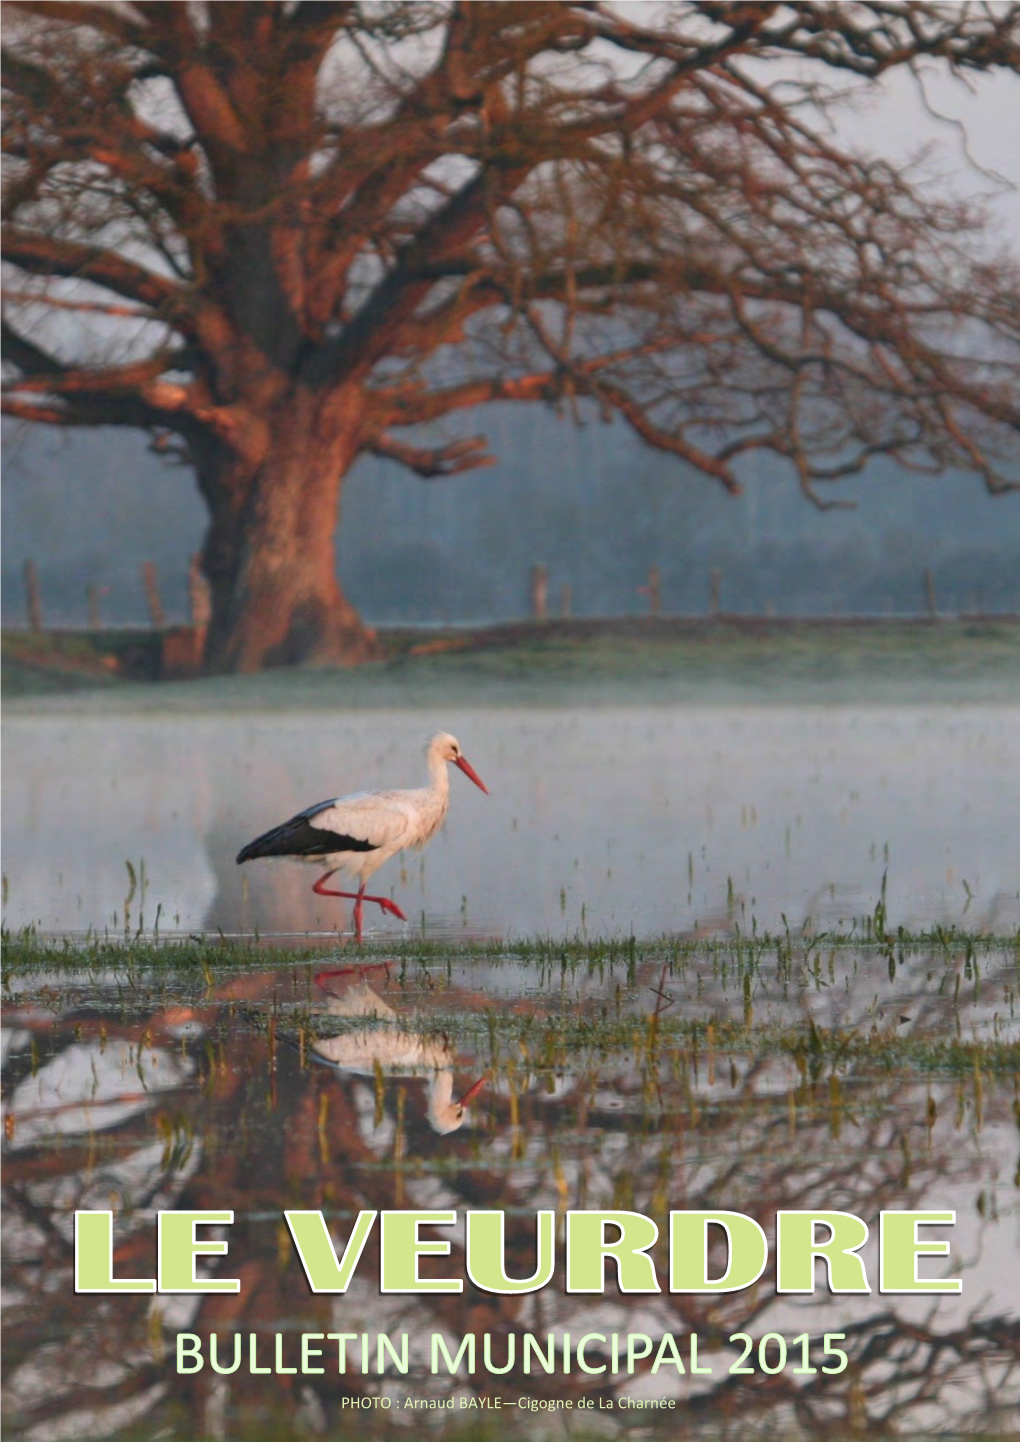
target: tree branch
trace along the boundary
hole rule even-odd
[[[355,4],[229,4],[202,9],[177,1],[67,7],[25,0],[17,9],[43,23],[14,30],[8,74],[13,112],[8,259],[26,274],[82,279],[128,304],[79,303],[130,323],[150,319],[177,330],[192,347],[195,386],[167,379],[165,349],[120,367],[59,364],[22,337],[12,344],[23,404],[36,392],[59,410],[125,387],[162,416],[190,416],[222,437],[265,426],[289,395],[311,388],[324,405],[366,416],[365,444],[429,476],[481,462],[481,449],[405,445],[388,432],[487,401],[590,398],[653,444],[736,490],[738,457],[768,447],[796,468],[804,489],[858,469],[870,454],[977,471],[990,489],[1006,488],[1019,425],[1015,281],[1003,261],[978,260],[976,213],[924,193],[904,170],[841,150],[823,129],[840,71],[871,77],[932,55],[956,72],[1015,63],[1020,7],[824,0],[746,5],[676,0],[660,14],[595,3],[367,10]],[[139,98],[157,74],[183,108],[162,131]],[[433,385],[432,356],[458,345],[467,381]],[[431,37],[416,56],[397,42],[411,31]],[[138,356],[140,327],[126,326],[124,355]],[[155,249],[154,269],[139,262],[138,240]],[[123,234],[124,253],[93,239]],[[160,253],[188,279],[164,277]],[[37,303],[74,308],[59,292]]]
[[[517,401],[556,400],[561,393],[561,381],[554,370],[518,377],[497,376],[470,380],[450,387],[429,389],[409,386],[368,390],[369,414],[378,418],[383,429],[391,425],[414,426],[438,419],[457,410],[468,408],[494,401]]]
[[[147,320],[155,319],[151,311],[121,305],[82,301],[78,301],[57,297],[51,294],[36,294],[25,291],[20,292],[0,289],[0,300],[9,304],[28,306],[40,306],[47,310],[65,310],[74,312],[98,314],[120,318]]]
[[[149,385],[164,373],[178,368],[184,359],[169,353],[120,366],[92,367],[81,369],[60,366],[44,356],[47,363],[39,374],[30,372],[4,384],[5,390],[22,394],[43,393],[55,396],[92,395],[114,395],[121,393],[143,394]],[[16,336],[11,351],[24,351],[26,343]],[[8,342],[9,328],[4,325],[4,341]]]
[[[72,6],[61,0],[10,0],[11,9],[49,22],[71,26],[84,25],[123,44],[135,45],[144,43],[144,30],[132,21],[129,6],[116,7],[79,0]]]
[[[4,230],[4,259],[29,273],[86,280],[150,307],[160,318],[181,328],[191,329],[191,322],[182,287],[110,250],[67,239],[60,239],[10,226]]]
[[[60,376],[63,372],[63,366],[56,358],[33,342],[20,334],[4,319],[0,324],[0,336],[2,336],[3,358],[11,361],[27,374],[38,374],[52,378]]]
[[[368,453],[397,461],[415,472],[424,479],[434,479],[449,476],[473,469],[490,467],[496,464],[496,457],[485,453],[487,442],[484,436],[468,438],[434,448],[422,448],[403,443],[388,435],[381,435],[367,447]]]

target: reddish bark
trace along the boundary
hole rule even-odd
[[[304,391],[295,393],[277,408],[266,444],[257,461],[232,456],[226,464],[217,447],[198,461],[199,481],[212,515],[203,550],[203,566],[212,586],[213,609],[206,650],[207,668],[222,671],[251,671],[278,665],[352,663],[372,658],[378,653],[374,635],[342,592],[337,578],[334,542],[343,480],[357,452],[356,433],[347,408]]]

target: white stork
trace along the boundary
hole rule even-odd
[[[382,909],[406,921],[404,913],[390,898],[365,894],[366,885],[372,874],[393,855],[407,847],[421,848],[443,824],[449,805],[448,761],[454,764],[488,795],[488,789],[462,754],[456,738],[442,731],[431,738],[425,748],[430,785],[419,789],[362,792],[317,803],[245,845],[235,858],[238,864],[261,857],[284,857],[330,868],[312,886],[316,894],[354,899],[353,916],[357,941],[362,940],[362,908],[365,901],[377,903]],[[357,893],[327,888],[325,883],[339,870],[359,880]]]

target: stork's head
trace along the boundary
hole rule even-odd
[[[433,1129],[441,1135],[446,1135],[461,1128],[467,1116],[467,1109],[470,1102],[488,1080],[488,1072],[476,1080],[458,1100],[452,1100],[453,1078],[452,1070],[445,1069],[436,1074],[429,1095],[427,1110],[428,1120]]]
[[[450,762],[456,766],[484,792],[488,795],[488,789],[463,755],[458,741],[449,732],[437,732],[427,744],[426,753],[430,764],[435,760]]]

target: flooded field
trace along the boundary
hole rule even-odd
[[[539,686],[454,685],[455,666],[411,693],[382,674],[349,706],[340,681],[303,677],[75,694],[16,703],[4,718],[4,1175],[5,1427],[28,1442],[86,1439],[365,1437],[387,1442],[416,1428],[442,1439],[820,1438],[859,1434],[1012,1436],[1020,1430],[1020,834],[1016,825],[1020,717],[1014,690],[906,695],[872,684],[673,694],[645,676],[567,703]],[[392,860],[373,884],[407,911],[407,924],[366,913],[366,947],[353,946],[347,905],[312,894],[313,868],[233,859],[243,843],[317,799],[357,789],[424,782],[422,742],[437,728],[452,729],[492,796],[452,773],[450,818],[425,852]],[[234,1221],[211,1231],[230,1251],[200,1258],[199,1275],[240,1281],[237,1293],[95,1296],[73,1292],[74,1210],[112,1211],[114,1276],[155,1277],[155,1213],[229,1209]],[[382,1289],[378,1221],[344,1292],[312,1291],[284,1212],[321,1213],[338,1258],[364,1215],[411,1209],[455,1215],[422,1228],[421,1240],[450,1248],[419,1259],[421,1279],[461,1278],[462,1290],[418,1294]],[[761,1226],[768,1257],[758,1281],[736,1290],[670,1290],[670,1213],[736,1212]],[[778,1290],[777,1213],[798,1210],[861,1218],[867,1293],[831,1294],[820,1261],[810,1295]],[[566,1252],[570,1216],[596,1210],[650,1218],[652,1286],[624,1292],[610,1264],[599,1296],[567,1289]],[[884,1291],[878,1268],[883,1211],[956,1215],[926,1230],[917,1276],[961,1281],[957,1295]],[[529,1293],[495,1292],[468,1274],[466,1216],[501,1211],[505,1276],[526,1279],[540,1268],[540,1213],[551,1214],[552,1276]],[[709,1227],[708,1276],[723,1278],[722,1229]]]
[[[888,915],[909,928],[956,921],[974,930],[1008,930],[1020,923],[1020,832],[1016,825],[1016,779],[1020,772],[1020,713],[1012,706],[603,706],[577,710],[509,707],[469,708],[455,701],[416,709],[330,713],[322,708],[181,714],[63,709],[11,715],[5,722],[4,878],[6,924],[52,932],[194,932],[327,933],[349,929],[348,905],[312,894],[315,870],[285,862],[234,863],[241,844],[320,798],[366,788],[423,784],[422,742],[434,728],[452,729],[493,794],[488,798],[453,773],[450,819],[427,851],[389,862],[377,882],[409,915],[408,925],[365,913],[374,936],[650,935],[733,925],[775,930],[804,921],[845,928],[873,911],[886,876]]]
[[[145,953],[93,951],[89,970],[47,967],[44,957],[7,975],[5,1085],[6,1420],[23,1437],[405,1435],[412,1422],[447,1436],[825,1436],[875,1429],[1011,1436],[1020,1422],[1017,1076],[1018,976],[1015,948],[944,942],[839,946],[802,937],[779,943],[677,941],[664,951],[623,944],[472,955],[413,953],[339,967],[334,956],[269,965],[192,950],[186,965]],[[422,1277],[465,1277],[465,1213],[503,1210],[506,1274],[526,1278],[536,1270],[536,1212],[555,1214],[556,1264],[550,1285],[522,1296],[499,1296],[467,1281],[459,1294],[383,1294],[375,1231],[345,1294],[312,1294],[282,1217],[285,1208],[321,1210],[340,1254],[360,1212],[410,1208],[455,1213],[455,1224],[424,1228],[422,1237],[450,1240],[449,1254],[421,1260]],[[205,1259],[203,1274],[240,1279],[239,1295],[73,1296],[72,1211],[113,1208],[118,1276],[153,1276],[155,1210],[230,1208],[229,1257]],[[665,1245],[671,1209],[723,1209],[755,1218],[770,1240],[769,1265],[755,1286],[703,1296],[670,1291]],[[867,1296],[777,1295],[772,1245],[778,1209],[853,1212],[872,1233],[861,1253],[872,1289]],[[610,1278],[603,1296],[572,1296],[563,1285],[563,1228],[573,1209],[640,1211],[658,1225],[654,1291],[624,1295]],[[877,1290],[877,1241],[881,1210],[935,1207],[957,1221],[929,1233],[950,1242],[947,1256],[921,1259],[922,1276],[960,1278],[961,1295],[902,1297]],[[222,1371],[177,1369],[178,1333],[207,1357],[214,1332]],[[458,1433],[482,1400],[502,1407],[499,1431]],[[745,1340],[770,1337],[750,1376],[732,1374]],[[326,1357],[321,1374],[297,1371],[303,1336]],[[653,1363],[668,1334],[683,1367]],[[839,1346],[848,1363],[830,1376],[822,1347]],[[457,1351],[468,1334],[478,1341],[474,1365]],[[802,1370],[776,1366],[783,1347]],[[408,1406],[435,1408],[423,1422]]]

